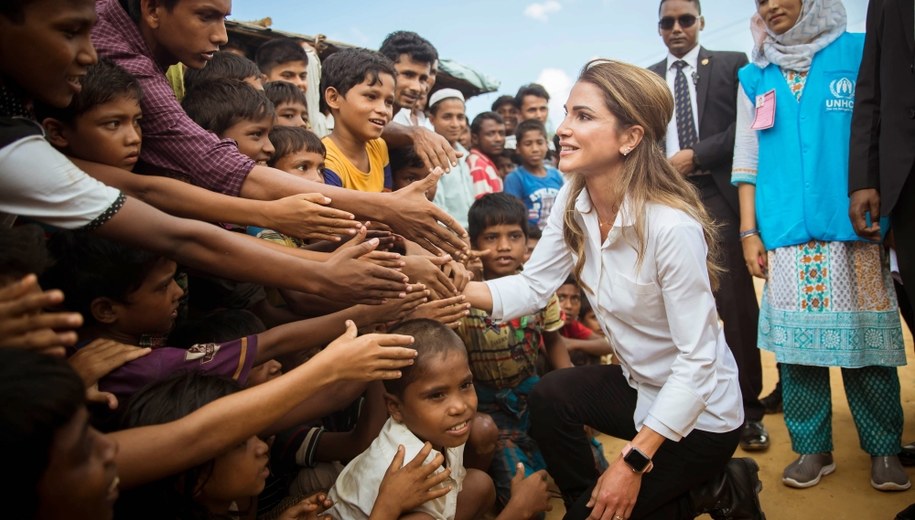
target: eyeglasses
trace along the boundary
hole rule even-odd
[[[689,14],[685,14],[676,18],[672,17],[664,17],[659,20],[658,25],[661,30],[672,30],[676,22],[679,23],[680,27],[685,29],[694,25],[698,19],[696,16]]]

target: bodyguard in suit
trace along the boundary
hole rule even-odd
[[[879,228],[875,215],[890,216],[902,281],[911,307],[915,300],[915,64],[915,0],[871,0],[868,7],[864,50],[857,81],[850,141],[849,173],[850,217],[856,232],[863,237],[879,240]],[[868,227],[864,212],[869,212],[873,223]]]
[[[762,423],[764,409],[759,397],[762,387],[762,373],[757,338],[759,311],[752,279],[746,267],[739,237],[739,207],[737,190],[730,182],[734,140],[738,84],[737,71],[749,61],[744,53],[721,51],[709,51],[698,45],[699,33],[704,27],[699,0],[660,0],[658,31],[669,51],[668,58],[648,68],[666,79],[675,100],[675,116],[669,125],[665,143],[667,152],[674,167],[697,187],[707,210],[720,226],[724,266],[727,270],[715,295],[719,314],[723,322],[726,340],[737,362],[746,420],[739,445],[745,450],[766,450],[769,445],[768,434]]]

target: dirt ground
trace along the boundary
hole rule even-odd
[[[768,520],[892,520],[895,514],[915,502],[915,487],[903,492],[880,492],[870,486],[870,458],[860,448],[856,430],[846,400],[839,369],[831,369],[833,408],[833,420],[834,456],[837,468],[833,474],[823,478],[818,486],[802,490],[786,487],[780,480],[782,471],[796,456],[792,450],[782,414],[765,416],[764,422],[770,434],[771,446],[766,452],[748,453],[738,449],[735,457],[751,456],[759,463],[763,488],[760,499]],[[904,325],[908,365],[899,369],[903,408],[906,420],[902,439],[906,443],[915,441],[915,366],[912,337]],[[763,352],[764,387],[763,396],[770,392],[777,380],[774,356],[767,352]],[[617,456],[625,442],[600,435],[609,461]],[[555,499],[546,520],[559,520],[565,512],[561,500]],[[907,468],[911,480],[915,480],[915,467]]]

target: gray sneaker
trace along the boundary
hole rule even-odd
[[[799,458],[786,467],[783,473],[782,482],[789,487],[802,488],[806,488],[811,487],[819,483],[820,479],[824,476],[834,472],[836,467],[831,453],[820,453],[818,454],[804,454],[799,456]]]
[[[911,483],[897,456],[879,456],[877,457],[871,457],[872,461],[871,476],[871,485],[876,489],[883,491],[902,491],[911,488]]]

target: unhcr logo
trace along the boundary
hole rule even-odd
[[[834,80],[830,82],[829,87],[830,92],[834,98],[826,100],[826,107],[827,111],[842,111],[849,112],[853,111],[854,106],[855,82],[844,76],[843,78]]]

